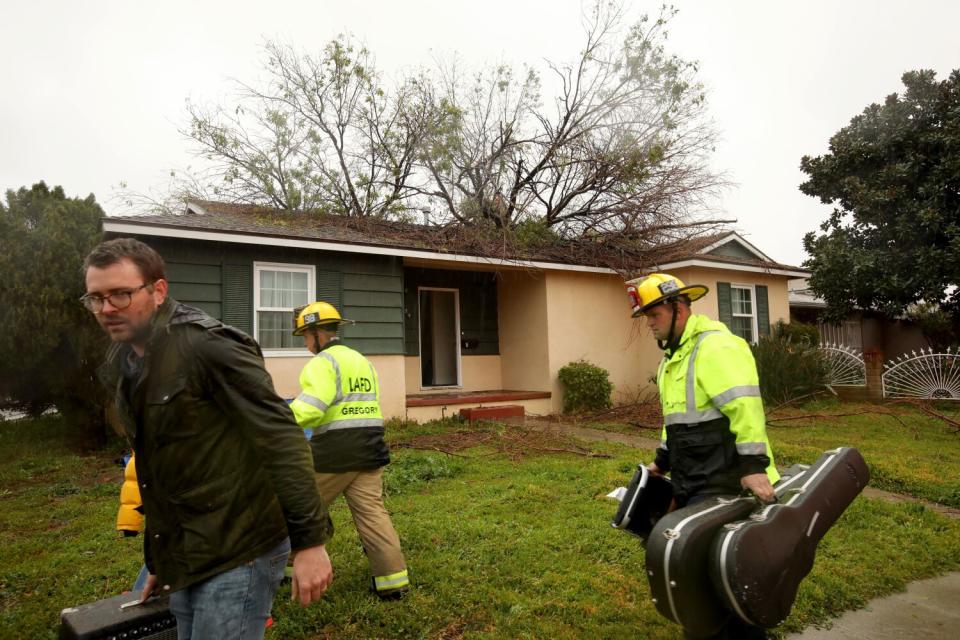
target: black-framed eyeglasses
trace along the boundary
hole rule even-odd
[[[131,289],[118,291],[102,296],[98,294],[86,294],[79,299],[85,308],[92,312],[96,313],[102,311],[105,302],[109,301],[114,308],[121,310],[129,307],[132,301],[132,296],[140,290],[154,283],[144,283],[138,287]]]

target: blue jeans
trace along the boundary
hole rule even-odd
[[[140,594],[145,586],[148,578],[149,572],[146,565],[142,565],[131,591],[134,595],[140,595]]]
[[[176,616],[178,640],[259,640],[263,638],[275,593],[284,576],[284,571],[290,552],[290,542],[288,538],[272,550],[252,561],[171,594],[170,599],[170,611]]]

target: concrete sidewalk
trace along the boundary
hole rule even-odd
[[[801,633],[788,635],[786,640],[888,640],[912,638],[923,638],[927,640],[953,640],[960,636],[960,572],[954,572],[941,577],[909,583],[906,592],[871,600],[864,609],[846,613],[834,621],[830,629],[808,629]]]

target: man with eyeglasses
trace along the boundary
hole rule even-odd
[[[273,600],[292,548],[294,555],[292,597],[305,605],[321,597],[333,577],[324,544],[332,534],[332,522],[314,484],[311,452],[286,403],[276,395],[257,343],[245,334],[169,297],[163,260],[152,248],[134,239],[122,238],[101,243],[88,254],[84,266],[86,293],[80,300],[113,340],[99,377],[113,394],[126,433],[135,450],[136,470],[146,518],[144,553],[150,575],[140,598],[170,594],[170,607],[177,620],[179,638],[262,638]]]

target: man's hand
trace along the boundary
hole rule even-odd
[[[650,473],[658,476],[662,476],[663,474],[655,462],[651,462],[647,468]]]
[[[156,575],[152,574],[149,574],[140,595],[140,602],[142,603],[149,599],[157,591],[158,585],[158,581]]]
[[[299,600],[302,607],[306,606],[322,597],[325,591],[332,581],[333,571],[329,557],[323,544],[298,551],[294,557],[291,593],[291,600]]]
[[[775,494],[774,489],[766,473],[756,473],[741,477],[741,486],[750,491],[760,500],[765,503],[769,503],[775,501]]]

